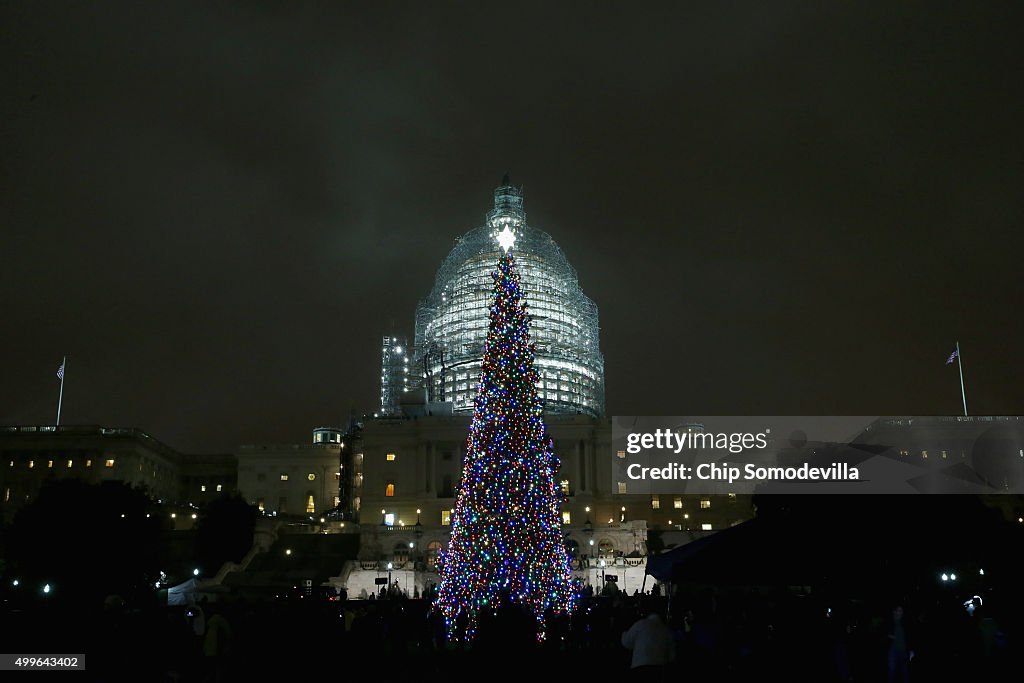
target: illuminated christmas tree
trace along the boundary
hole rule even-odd
[[[506,253],[500,259],[494,276],[494,296],[474,414],[469,433],[461,483],[453,515],[451,542],[439,558],[441,583],[436,602],[445,617],[450,634],[457,639],[473,639],[482,612],[503,607],[506,600],[529,610],[537,619],[538,635],[543,638],[545,613],[567,613],[574,607],[569,558],[561,537],[559,513],[560,490],[556,482],[558,463],[542,419],[542,405],[537,395],[534,350],[529,340],[529,317],[513,255],[514,234],[507,227],[498,238]]]

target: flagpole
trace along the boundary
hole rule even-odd
[[[967,418],[968,414],[962,367],[962,356],[959,347],[959,343],[957,340],[956,346],[958,365],[960,377],[964,412],[964,416]]]
[[[56,426],[59,427],[60,423],[60,418],[62,402],[62,398],[64,382],[64,376],[66,373],[66,355],[63,359],[61,367],[61,382],[58,406]]]

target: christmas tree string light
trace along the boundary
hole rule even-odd
[[[444,616],[451,637],[470,641],[476,632],[483,611],[501,608],[507,600],[530,611],[537,620],[538,637],[543,637],[546,613],[571,613],[574,603],[569,557],[562,539],[559,515],[560,489],[555,479],[559,464],[546,431],[536,387],[538,376],[534,368],[534,347],[530,342],[528,309],[511,249],[514,239],[506,236],[501,245],[507,253],[500,258],[494,277],[494,296],[480,379],[456,504],[451,518],[452,532],[449,546],[439,554],[441,582],[435,604]]]

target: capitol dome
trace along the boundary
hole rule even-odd
[[[502,252],[497,237],[508,228],[515,236],[514,254],[531,315],[530,338],[536,345],[535,367],[539,375],[538,392],[548,414],[583,414],[600,417],[604,412],[604,378],[603,357],[599,349],[597,305],[581,291],[576,273],[550,235],[527,225],[521,189],[511,185],[507,175],[494,193],[494,208],[486,214],[486,223],[462,236],[439,268],[433,289],[417,306],[415,331],[416,373],[421,374],[431,402],[451,402],[456,413],[472,412],[481,370],[484,342],[488,331],[493,282],[491,275]]]

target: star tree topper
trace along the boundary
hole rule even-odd
[[[497,234],[496,238],[504,253],[508,253],[513,247],[516,240],[516,236],[509,226],[505,225],[504,230]]]

